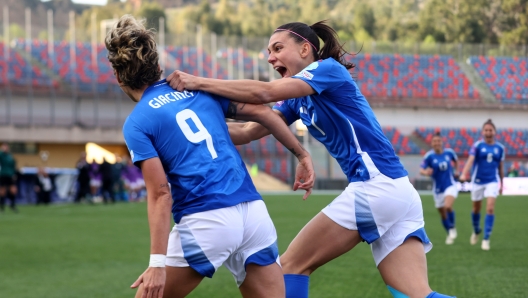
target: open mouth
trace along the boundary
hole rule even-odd
[[[286,68],[281,66],[278,66],[276,67],[273,68],[282,76],[280,77],[284,77],[287,71],[287,69]]]

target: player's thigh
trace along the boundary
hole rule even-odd
[[[445,194],[443,193],[434,193],[433,196],[434,201],[435,205],[435,208],[439,209],[444,207],[445,205]]]
[[[303,228],[290,244],[285,253],[281,256],[280,260],[283,267],[284,274],[310,274],[319,267],[347,252],[356,246],[362,239],[357,230],[351,230],[343,227],[335,222],[322,212],[320,212]]]
[[[262,266],[255,264],[248,264],[246,267],[246,277],[242,284],[239,288],[244,298],[252,297],[253,298],[283,298],[285,295],[285,288],[283,274],[282,270],[278,263],[274,263],[266,266]]]
[[[472,185],[471,194],[471,199],[473,202],[477,202],[482,201],[483,197],[484,199],[485,185],[482,185],[473,183]]]
[[[197,287],[204,277],[197,272],[193,269],[189,267],[176,267],[166,266],[166,281],[163,298],[173,298],[184,297]]]
[[[489,198],[497,198],[499,194],[499,184],[495,182],[491,183],[489,183],[485,185],[484,190],[484,197]]]
[[[450,208],[453,206],[454,202],[458,195],[458,190],[456,187],[456,185],[451,185],[450,187],[446,188],[446,190],[444,192],[444,205],[446,208]]]

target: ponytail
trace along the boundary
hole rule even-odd
[[[483,128],[485,125],[491,125],[496,132],[496,128],[494,124],[491,119],[489,119],[483,124]]]
[[[274,32],[281,31],[287,31],[290,35],[297,43],[308,42],[311,46],[313,55],[315,60],[332,58],[340,63],[347,69],[351,69],[355,67],[353,63],[346,61],[344,56],[349,53],[343,49],[343,45],[339,43],[338,37],[336,31],[331,27],[327,25],[325,20],[316,23],[310,26],[304,23],[296,22],[285,24],[277,28]],[[325,43],[321,49],[320,44],[319,38]]]

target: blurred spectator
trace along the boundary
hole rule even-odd
[[[41,204],[48,205],[51,201],[51,194],[53,187],[52,180],[47,172],[43,167],[39,167],[36,180],[35,191],[37,194],[37,199],[36,206]]]
[[[101,192],[101,194],[103,198],[103,202],[106,204],[109,198],[112,203],[116,202],[115,201],[113,187],[114,183],[113,182],[113,166],[104,158],[102,163],[99,167],[99,171],[102,183]]]
[[[122,158],[126,161],[126,166],[124,167],[122,176],[125,184],[125,187],[128,192],[128,196],[130,201],[138,201],[142,200],[143,192],[145,185],[141,171],[138,167],[135,166],[129,158]]]
[[[101,186],[102,182],[101,175],[99,168],[99,165],[94,159],[89,166],[90,185],[91,193],[91,194],[94,201],[98,198],[99,190]]]
[[[11,208],[14,212],[18,212],[18,209],[16,207],[17,183],[16,161],[13,156],[10,152],[8,143],[1,144],[0,153],[0,212],[3,212],[6,198],[10,200],[11,204]]]
[[[88,202],[92,204],[92,198],[90,188],[90,166],[86,160],[86,153],[82,152],[76,166],[78,173],[77,179],[78,185],[77,191],[74,202],[79,204],[83,198]]]
[[[113,179],[113,186],[114,196],[116,200],[127,201],[128,201],[128,197],[126,194],[124,184],[122,177],[122,173],[125,166],[121,157],[117,154],[115,154],[116,160],[115,165],[114,163],[112,167]]]
[[[507,177],[518,177],[519,175],[519,173],[515,166],[515,164],[512,164],[509,170],[508,169]]]

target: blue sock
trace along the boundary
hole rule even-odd
[[[447,232],[449,231],[450,227],[450,223],[449,219],[445,218],[447,219],[443,219],[441,220],[444,227]]]
[[[472,218],[473,226],[475,234],[479,234],[481,232],[480,225],[480,213],[472,213]]]
[[[455,298],[457,297],[451,296],[449,296],[435,292],[432,292],[427,296],[424,298]]]
[[[450,228],[454,228],[455,226],[455,211],[449,211],[451,212],[447,212],[447,217],[449,220],[451,225]]]
[[[286,298],[308,298],[309,286],[309,276],[305,275],[293,274],[285,274],[284,277],[286,292]]]
[[[394,298],[408,298],[410,297],[402,293],[388,285],[387,286],[390,292]]]
[[[485,220],[484,231],[484,235],[483,239],[488,240],[491,234],[494,222],[494,214],[486,214]]]

